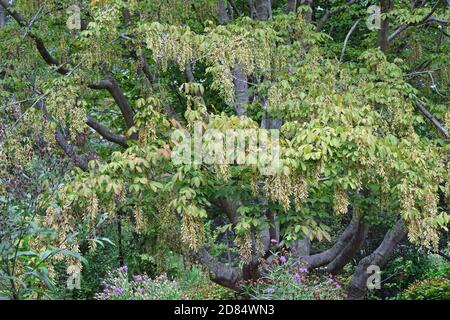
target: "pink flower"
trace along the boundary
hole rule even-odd
[[[277,244],[279,242],[275,239],[272,239],[269,241],[273,244]]]

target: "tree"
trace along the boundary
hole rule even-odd
[[[377,248],[359,261],[349,287],[349,298],[360,299],[365,296],[368,265],[383,267],[405,235],[412,242],[430,249],[439,250],[439,236],[450,220],[444,199],[449,197],[448,124],[442,125],[449,93],[439,91],[435,78],[444,89],[448,82],[449,67],[441,62],[448,58],[448,42],[441,41],[434,61],[423,65],[440,64],[439,77],[432,71],[416,70],[431,77],[436,93],[430,93],[415,84],[405,72],[412,65],[397,58],[399,48],[410,45],[409,32],[415,43],[435,41],[426,32],[448,25],[448,9],[442,1],[435,1],[432,7],[404,1],[394,8],[389,1],[379,1],[384,15],[377,42],[363,45],[358,42],[368,30],[357,30],[347,48],[348,60],[339,63],[332,48],[340,44],[321,31],[348,8],[361,5],[355,1],[340,1],[338,5],[314,1],[210,1],[80,1],[81,30],[67,30],[67,3],[59,1],[45,1],[41,6],[21,0],[11,4],[0,0],[0,5],[13,19],[1,33],[2,41],[2,55],[11,63],[3,65],[5,78],[0,95],[5,103],[22,99],[20,115],[2,139],[2,181],[7,181],[17,168],[31,161],[31,146],[36,139],[43,139],[46,148],[69,158],[76,169],[63,180],[43,220],[59,232],[57,240],[71,238],[70,248],[77,252],[81,235],[95,228],[106,212],[111,220],[131,219],[140,234],[150,225],[157,225],[157,241],[171,245],[182,242],[181,252],[208,267],[213,281],[239,291],[242,280],[259,279],[273,256],[270,241],[289,247],[307,268],[325,267],[329,273],[336,274],[359,256],[370,228],[382,222],[388,230]],[[258,165],[242,166],[225,163],[175,163],[171,158],[175,145],[170,135],[177,129],[192,131],[200,120],[202,130],[212,129],[226,135],[229,130],[253,130],[260,136],[268,129],[279,129],[282,160],[274,175],[260,173]],[[225,264],[209,252],[205,242],[205,223],[218,216],[225,216],[229,221],[220,227],[232,234],[242,263]],[[312,240],[334,242],[330,249],[311,254]],[[331,227],[347,223],[343,231]],[[358,7],[357,14],[364,14],[365,8]]]

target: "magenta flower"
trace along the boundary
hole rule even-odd
[[[275,239],[272,239],[270,240],[271,244],[276,244],[279,242]]]

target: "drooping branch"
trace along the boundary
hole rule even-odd
[[[56,71],[61,74],[66,75],[69,71],[65,68],[62,65],[57,59],[52,56],[46,47],[42,39],[36,34],[28,30],[27,35],[34,41],[36,48],[43,59],[48,65],[57,67]],[[27,23],[24,17],[17,11],[5,0],[0,0],[0,4],[9,15],[22,27],[27,27]]]
[[[415,101],[414,104],[416,108],[422,112],[424,116],[430,120],[434,126],[445,138],[449,139],[450,137],[448,132],[446,128],[435,118],[433,114],[424,107],[419,101]]]
[[[345,52],[349,39],[351,35],[354,31],[359,23],[361,19],[358,19],[352,26],[351,28],[347,34],[345,39],[343,48],[341,54],[340,58],[340,62],[342,62],[344,57]]]
[[[72,145],[70,145],[63,132],[62,129],[57,129],[55,133],[55,138],[58,144],[62,149],[67,156],[71,159],[74,164],[74,165],[78,167],[84,171],[88,171],[88,162],[79,155],[77,154]]]
[[[388,231],[379,247],[371,254],[360,261],[350,282],[347,298],[351,300],[360,300],[364,299],[367,289],[367,281],[370,275],[367,271],[369,266],[373,265],[382,268],[387,262],[402,239],[406,236],[407,232],[402,220],[399,220],[392,229]]]
[[[92,117],[87,117],[87,121],[86,122],[88,126],[89,126],[102,136],[104,138],[109,141],[117,144],[125,148],[129,147],[128,146],[126,137],[119,135],[117,135],[101,124],[93,119]]]
[[[116,81],[111,75],[107,75],[106,79],[102,80],[98,83],[88,85],[92,89],[104,89],[108,91],[114,99],[120,109],[125,122],[128,129],[134,126],[134,112],[129,104],[127,99]]]

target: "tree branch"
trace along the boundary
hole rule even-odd
[[[104,126],[96,121],[91,117],[88,116],[86,122],[88,126],[89,126],[102,136],[104,138],[109,141],[117,144],[125,148],[129,147],[128,146],[126,137],[118,135],[114,133]]]
[[[421,111],[425,117],[429,119],[437,130],[447,139],[449,139],[450,137],[448,132],[446,128],[435,118],[433,114],[424,107],[419,101],[415,101],[414,103],[415,107]]]
[[[374,252],[360,261],[350,282],[347,298],[351,300],[360,300],[364,299],[367,289],[367,280],[369,276],[367,270],[369,266],[374,265],[381,268],[385,265],[399,243],[407,234],[404,224],[402,220],[398,220],[394,227],[387,232],[382,242]]]
[[[88,162],[80,156],[77,154],[72,145],[70,145],[63,132],[62,129],[57,129],[55,133],[55,138],[57,142],[67,156],[71,159],[74,164],[74,165],[78,167],[84,171],[88,171]]]
[[[69,71],[61,65],[61,63],[49,53],[42,39],[34,33],[28,30],[27,34],[35,43],[37,49],[41,56],[48,65],[57,67],[56,71],[61,74],[66,75]],[[27,28],[28,25],[23,16],[18,12],[5,0],[0,0],[0,4],[11,17],[22,27]]]
[[[209,253],[206,249],[201,249],[198,253],[192,252],[191,255],[196,261],[207,267],[210,273],[211,280],[220,285],[224,286],[233,290],[238,291],[240,287],[240,284],[243,279],[243,274],[241,270],[237,268],[229,266],[225,264],[220,262]]]

